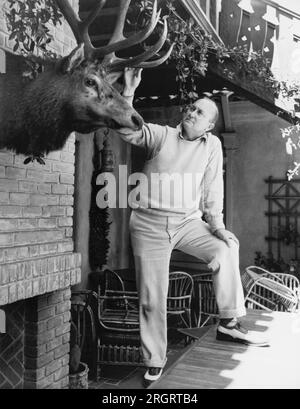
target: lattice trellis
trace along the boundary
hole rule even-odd
[[[265,181],[268,185],[268,195],[265,196],[268,201],[268,210],[266,214],[268,217],[268,235],[266,239],[268,242],[268,250],[278,261],[281,257],[287,261],[294,260],[299,260],[300,252],[300,179],[293,179],[289,181],[285,179],[277,179],[270,177]]]
[[[0,335],[0,389],[23,389],[24,367],[24,337],[25,331],[24,327],[25,311],[25,305],[23,301],[5,306],[6,316],[6,333]]]

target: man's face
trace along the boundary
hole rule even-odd
[[[200,99],[187,107],[183,113],[182,124],[183,134],[184,138],[188,140],[192,140],[197,138],[214,127],[214,123],[213,119],[215,116],[216,110],[216,106],[212,101],[205,99]]]

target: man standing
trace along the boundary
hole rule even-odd
[[[160,181],[175,179],[174,175],[182,175],[180,188],[174,186],[168,194],[159,185],[147,194],[142,194],[138,202],[133,204],[133,209],[130,220],[130,232],[135,261],[136,277],[140,303],[140,326],[141,344],[144,362],[147,370],[143,378],[147,384],[159,379],[166,361],[167,341],[167,317],[166,304],[168,289],[169,263],[172,250],[177,249],[194,256],[206,262],[213,272],[213,282],[220,319],[217,331],[217,339],[243,343],[250,345],[267,345],[258,335],[244,329],[236,319],[246,314],[239,268],[239,243],[234,234],[225,229],[223,221],[223,165],[222,148],[220,140],[210,132],[214,127],[218,117],[218,109],[215,103],[207,98],[202,98],[186,108],[183,114],[181,123],[175,128],[144,123],[143,129],[135,132],[127,129],[122,129],[118,131],[123,140],[146,149],[147,157],[143,171],[149,181],[154,174],[161,176]],[[141,69],[126,69],[123,95],[131,104],[136,89],[141,79]]]

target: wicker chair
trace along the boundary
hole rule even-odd
[[[300,284],[298,279],[293,275],[282,273],[272,273],[258,266],[248,266],[242,275],[242,280],[245,296],[245,304],[247,308],[258,309],[262,309],[268,311],[275,311],[294,312],[299,311],[300,301]]]
[[[115,272],[110,270],[105,270],[105,279],[101,289],[99,284],[98,289],[98,309],[97,313],[99,326],[98,346],[97,347],[98,354],[97,358],[98,378],[100,374],[99,369],[101,364],[118,365],[144,365],[142,358],[140,346],[139,325],[139,303],[137,291],[128,291],[122,278]],[[191,301],[193,290],[193,281],[190,275],[184,272],[171,272],[169,280],[169,286],[167,302],[167,311],[168,315],[179,315],[185,326],[189,327],[191,324]]]
[[[142,365],[142,361],[140,348],[139,327],[139,308],[137,291],[127,291],[123,280],[115,271],[109,270],[105,270],[104,275],[104,287],[98,286],[98,304],[97,313],[99,329],[97,352],[97,357],[98,379],[100,375],[100,364],[119,365]]]
[[[193,280],[190,274],[180,271],[176,271],[169,274],[169,285],[167,301],[167,315],[179,315],[183,324],[187,327],[191,327],[191,303],[193,291]]]

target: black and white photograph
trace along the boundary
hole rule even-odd
[[[204,390],[243,389],[300,389],[300,0],[0,0],[0,390],[68,390],[68,398],[77,400],[74,390],[87,390],[96,405],[128,407],[201,405]]]

